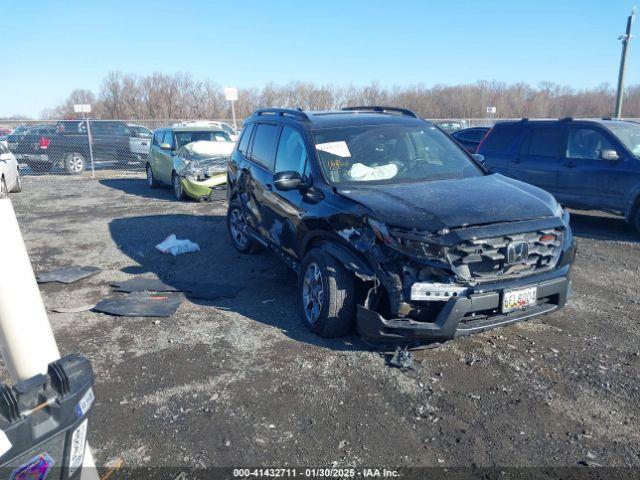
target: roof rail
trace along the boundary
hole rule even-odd
[[[382,113],[392,112],[399,113],[403,115],[415,118],[420,118],[415,113],[410,110],[402,108],[381,106],[355,106],[353,107],[345,107],[340,110],[345,111],[370,111]]]
[[[263,109],[255,110],[254,115],[258,116],[263,115],[289,116],[297,118],[306,121],[310,120],[307,114],[302,111],[298,109],[292,109],[270,108]]]

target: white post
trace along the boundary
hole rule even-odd
[[[48,364],[59,359],[60,355],[32,268],[10,198],[0,199],[0,252],[3,252],[0,273],[0,349],[6,366],[14,382],[25,380],[41,373],[46,375]],[[85,461],[82,478],[87,480],[98,479],[97,471],[88,445],[85,451]]]

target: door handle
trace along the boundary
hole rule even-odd
[[[273,186],[270,184],[265,184],[265,189],[269,191],[273,191]]]
[[[576,166],[576,164],[572,162],[565,162],[567,163],[563,163],[560,165],[569,168],[575,168]]]
[[[521,160],[517,158],[516,159],[512,159],[512,163],[518,164],[521,163]]]

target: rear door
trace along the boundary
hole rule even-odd
[[[558,185],[557,193],[560,201],[569,205],[586,208],[613,209],[619,209],[623,202],[623,192],[618,188],[619,184],[617,180],[624,167],[623,149],[612,135],[603,129],[591,126],[570,125],[567,129],[565,155],[559,166]],[[602,150],[614,150],[619,153],[621,159],[614,161],[602,159]]]
[[[109,122],[101,121],[90,121],[92,148],[94,157],[99,160],[104,160],[109,158],[109,151],[108,147],[110,138],[109,129]]]
[[[253,134],[251,146],[245,172],[244,191],[242,197],[245,212],[249,226],[265,239],[271,240],[270,230],[273,225],[273,216],[270,209],[267,205],[273,192],[273,180],[276,144],[280,128],[278,124],[272,123],[257,123]]]
[[[485,166],[492,172],[499,173],[508,176],[512,176],[511,167],[511,161],[517,153],[517,149],[514,153],[514,146],[517,137],[521,135],[522,131],[521,122],[516,123],[498,123],[489,131],[481,142],[477,149],[477,153],[484,155]]]
[[[511,161],[510,171],[512,177],[539,187],[551,193],[557,193],[557,181],[559,165],[561,160],[564,130],[558,125],[533,126],[524,137],[517,154]]]

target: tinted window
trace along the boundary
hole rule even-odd
[[[489,154],[500,153],[505,153],[520,130],[517,125],[505,125],[497,124],[489,133],[482,144],[479,153],[485,153]]]
[[[164,133],[163,131],[156,131],[154,134],[153,139],[153,143],[154,145],[158,145],[161,143],[163,143],[162,140]]]
[[[173,132],[172,130],[167,130],[164,135],[163,142],[169,144],[172,149],[174,145]]]
[[[536,128],[529,132],[529,133],[521,145],[520,153],[524,155],[551,157],[558,157],[562,135],[562,130],[559,128]]]
[[[479,142],[482,138],[486,131],[478,129],[471,129],[467,130],[463,130],[452,134],[455,138],[462,140],[475,142]]]
[[[278,129],[278,125],[268,124],[258,124],[256,128],[251,154],[251,159],[273,170],[274,154],[276,139],[276,134]]]
[[[242,134],[239,145],[238,144],[238,149],[242,154],[246,156],[250,138],[252,132],[254,128],[254,124],[249,124],[245,129],[244,127]]]
[[[609,149],[615,150],[615,148],[603,134],[595,130],[591,129],[582,128],[580,129],[571,129],[569,135],[566,154],[567,158],[584,159],[590,159],[595,160],[600,159],[602,150]]]
[[[300,173],[304,173],[307,160],[307,152],[302,135],[296,129],[286,126],[284,126],[281,134],[276,156],[276,172],[289,171],[295,171]]]

